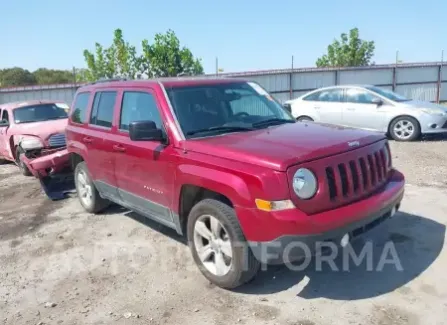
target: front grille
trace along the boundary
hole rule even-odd
[[[66,137],[64,133],[61,133],[57,134],[51,135],[48,141],[50,147],[62,147],[66,146]]]
[[[384,147],[379,150],[365,155],[352,160],[340,163],[335,166],[330,166],[325,168],[329,197],[331,200],[346,199],[353,196],[362,195],[363,193],[370,192],[381,185],[386,181],[388,170],[388,166],[386,166],[385,155],[384,150],[388,149]]]
[[[293,180],[294,175],[299,168],[307,168],[312,171],[316,175],[318,182],[318,190],[314,197],[308,200],[302,200],[297,197],[291,186],[291,198],[296,207],[305,213],[311,215],[343,206],[362,199],[383,188],[386,184],[391,173],[391,161],[388,161],[389,153],[389,147],[387,141],[383,140],[362,147],[337,154],[299,164],[288,169],[287,172],[289,180]]]

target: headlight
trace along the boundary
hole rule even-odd
[[[447,115],[447,113],[446,112],[439,109],[422,108],[419,109],[419,110],[427,114],[434,115]]]
[[[37,138],[31,137],[24,137],[20,142],[20,146],[25,150],[29,150],[42,149],[44,146],[41,140]]]
[[[316,176],[308,169],[304,168],[299,168],[296,172],[293,178],[293,188],[297,196],[302,199],[309,199],[314,196],[318,188]]]

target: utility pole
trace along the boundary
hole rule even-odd
[[[216,57],[215,62],[215,67],[216,75],[217,77],[219,72],[218,63],[218,57]]]

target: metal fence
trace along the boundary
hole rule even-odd
[[[270,70],[219,74],[221,76],[243,78],[258,82],[281,102],[293,98],[320,87],[347,84],[370,84],[393,90],[407,97],[414,99],[434,102],[447,101],[447,62],[429,62],[423,63],[376,65],[363,67],[341,68],[309,68]],[[53,99],[71,103],[79,84],[62,84],[60,85],[45,85],[10,88],[0,88],[0,103],[36,99]]]

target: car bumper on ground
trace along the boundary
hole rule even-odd
[[[322,242],[332,242],[340,245],[342,239],[351,239],[369,230],[384,221],[398,210],[404,194],[404,176],[399,172],[394,170],[389,182],[381,189],[369,197],[342,207],[332,210],[305,217],[298,210],[284,210],[281,215],[272,216],[270,213],[270,220],[265,222],[260,221],[257,226],[258,232],[250,228],[245,232],[243,220],[241,223],[252,250],[256,258],[263,263],[275,264],[302,259],[306,255],[315,253]],[[292,218],[295,213],[295,220]]]
[[[67,193],[73,192],[74,190],[73,174],[70,167],[69,153],[66,148],[35,159],[29,159],[23,156],[23,161],[33,175],[38,178],[44,191],[49,198],[53,200],[57,200],[65,198]]]
[[[435,116],[427,114],[419,118],[419,120],[421,127],[421,133],[423,134],[436,133],[447,133],[447,116]]]

